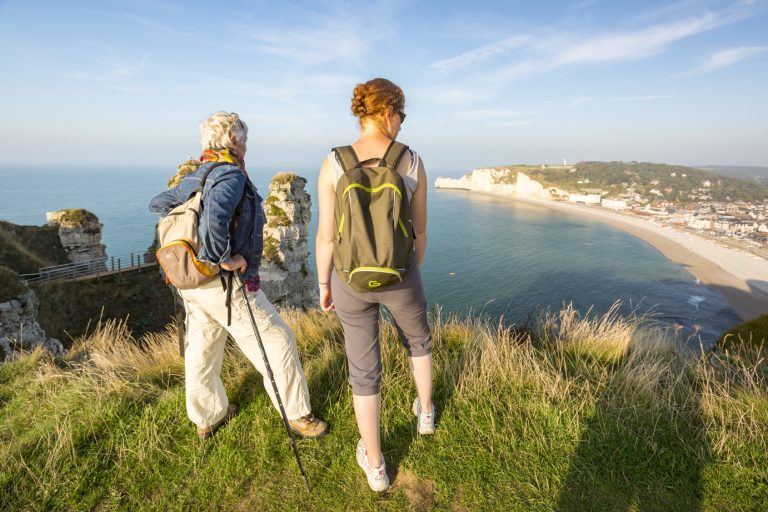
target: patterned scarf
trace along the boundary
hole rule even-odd
[[[172,188],[178,185],[185,176],[198,170],[202,163],[207,162],[226,162],[238,166],[246,175],[248,175],[245,169],[243,160],[235,153],[229,149],[225,148],[220,150],[208,149],[204,150],[199,159],[200,160],[190,159],[178,166],[177,174],[168,180],[168,188]]]
[[[245,170],[245,165],[243,159],[236,154],[235,152],[228,148],[218,149],[212,149],[210,148],[203,151],[200,157],[200,162],[226,162],[235,165],[247,173]]]

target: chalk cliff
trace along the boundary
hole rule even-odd
[[[504,168],[480,168],[474,170],[458,179],[444,178],[438,177],[435,181],[435,188],[454,189],[461,189],[484,192],[489,192],[530,198],[552,200],[554,196],[568,193],[554,189],[548,189],[522,172]]]
[[[270,301],[277,305],[308,309],[317,306],[318,298],[314,275],[308,266],[308,254],[307,239],[309,230],[311,199],[305,190],[306,179],[292,173],[280,173],[273,177],[269,186],[269,193],[264,204],[267,221],[264,231],[264,251],[260,272],[262,288]]]

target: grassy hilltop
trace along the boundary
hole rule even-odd
[[[714,201],[761,201],[768,197],[768,185],[763,183],[731,176],[724,176],[705,170],[684,166],[642,162],[623,162],[619,161],[607,162],[586,161],[567,166],[544,166],[518,165],[500,166],[515,173],[507,178],[513,183],[516,179],[516,172],[520,171],[547,187],[555,187],[572,192],[584,192],[592,190],[601,190],[609,196],[616,197],[630,189],[647,200],[665,199],[669,201],[686,203],[691,201],[691,195],[698,196],[707,181],[706,190]],[[663,196],[655,195],[652,190],[662,191]]]
[[[390,325],[382,331],[384,366],[382,441],[394,487],[382,496],[371,493],[353,457],[357,436],[346,373],[341,331],[334,316],[318,312],[286,314],[298,336],[315,412],[331,422],[331,433],[321,441],[300,441],[300,451],[314,489],[307,496],[282,426],[265,393],[259,376],[235,349],[227,356],[222,374],[231,399],[241,406],[241,412],[209,442],[200,442],[185,415],[182,360],[177,355],[174,331],[144,336],[139,346],[123,325],[110,321],[79,341],[64,361],[51,361],[40,352],[0,367],[0,510],[618,510],[765,510],[768,503],[768,394],[765,374],[752,353],[685,359],[677,355],[667,334],[640,319],[623,319],[612,314],[587,321],[568,308],[544,315],[530,330],[517,331],[485,324],[479,320],[433,319],[437,432],[433,437],[417,437],[410,407],[414,393],[405,356]]]

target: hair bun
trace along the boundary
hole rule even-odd
[[[358,83],[353,90],[353,96],[351,106],[352,113],[357,117],[361,118],[366,116],[368,114],[365,102],[368,91],[366,85],[362,83]]]

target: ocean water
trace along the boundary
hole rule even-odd
[[[619,299],[621,314],[644,313],[666,323],[679,325],[692,346],[709,343],[739,320],[735,312],[727,306],[719,294],[701,285],[679,265],[670,262],[649,244],[613,227],[533,205],[468,192],[429,189],[428,247],[422,271],[428,302],[440,305],[444,313],[478,313],[509,323],[521,324],[545,307],[557,310],[570,303],[583,312],[604,313]],[[39,225],[45,223],[45,212],[65,208],[85,208],[95,213],[104,225],[103,241],[110,256],[122,257],[144,251],[152,241],[156,217],[147,211],[148,200],[164,188],[170,171],[155,169],[109,169],[0,169],[0,219],[20,224]],[[264,196],[267,184],[276,170],[251,169],[250,175]],[[309,179],[307,189],[314,199],[316,171],[296,171]],[[318,207],[313,200],[310,250],[312,254]]]

